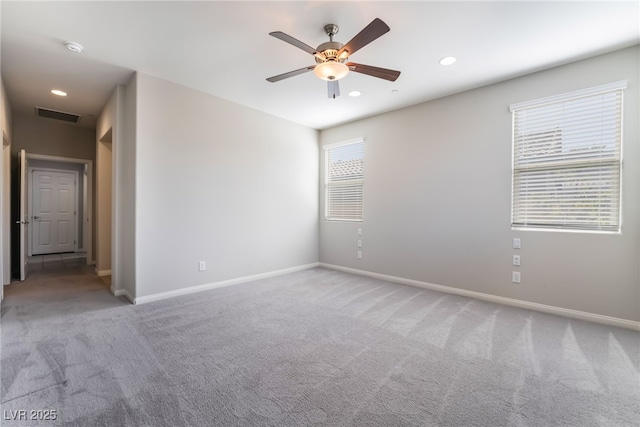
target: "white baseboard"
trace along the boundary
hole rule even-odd
[[[403,284],[427,289],[441,292],[459,295],[506,305],[552,314],[619,327],[640,331],[640,322],[623,319],[565,308],[531,302],[509,298],[436,284],[410,279],[382,274],[335,265],[323,263],[319,263],[320,267],[374,278],[391,282]]]
[[[132,303],[134,303],[134,299],[126,289],[117,289],[111,288],[111,292],[112,292],[114,296],[118,297],[120,296],[124,296]]]
[[[99,270],[95,269],[96,273],[98,276],[110,276],[111,274],[111,270]]]
[[[141,304],[198,292],[239,284],[281,275],[312,268],[319,266],[319,262],[268,272],[226,280],[199,285],[181,289],[134,298],[132,300],[134,304]]]

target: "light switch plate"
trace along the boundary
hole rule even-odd
[[[519,238],[513,238],[513,248],[516,249],[520,249],[521,247],[521,239]]]

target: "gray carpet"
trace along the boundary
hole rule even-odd
[[[31,284],[11,286],[2,305],[1,366],[3,425],[136,426],[302,426],[307,425],[366,426],[640,426],[640,333],[634,332],[316,268],[288,275],[137,306],[111,296],[98,278],[87,276],[84,270],[65,270],[54,277],[36,274]],[[7,421],[12,410],[57,410],[56,422]]]

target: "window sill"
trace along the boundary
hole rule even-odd
[[[596,230],[580,230],[576,229],[556,228],[530,227],[513,227],[512,225],[511,230],[514,231],[528,231],[543,232],[566,233],[576,233],[593,234],[616,235],[621,235],[621,230],[616,231]]]

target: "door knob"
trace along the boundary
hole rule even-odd
[[[36,216],[38,215],[32,217],[34,218],[32,219],[36,220],[41,218],[41,216]]]

